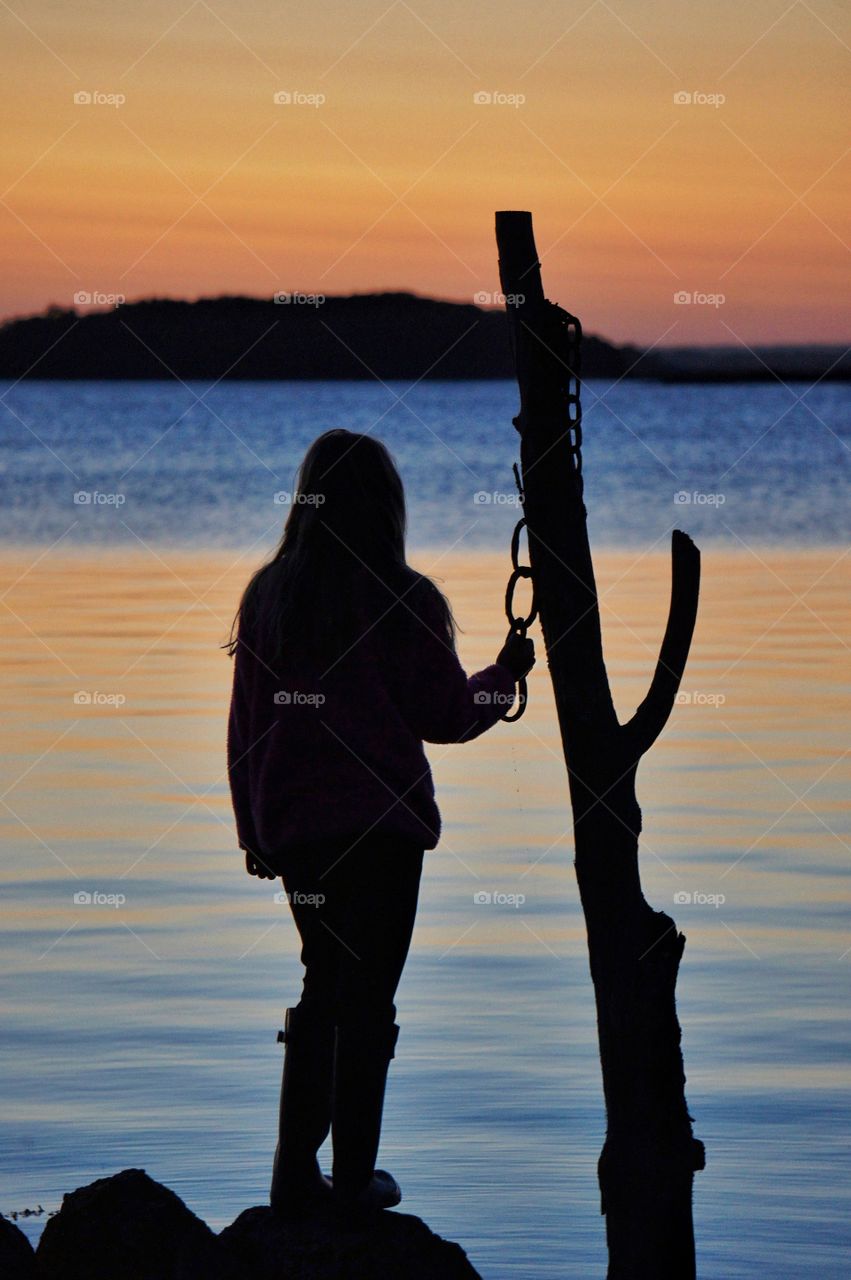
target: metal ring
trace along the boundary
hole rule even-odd
[[[501,718],[505,722],[511,723],[519,719],[525,711],[528,698],[526,677],[521,677],[518,683],[517,710],[513,712],[504,714]]]
[[[518,565],[520,533],[527,523],[525,517],[519,520],[516,525],[512,534],[511,545],[511,558],[513,569],[516,570],[521,566]]]
[[[538,611],[534,596],[534,589],[530,614],[524,618],[516,616],[513,611],[513,596],[517,582],[521,579],[532,579],[532,569],[525,566],[519,566],[513,570],[508,582],[505,599],[505,609],[506,615],[512,628],[522,623],[524,629],[528,628],[534,621],[537,616]]]

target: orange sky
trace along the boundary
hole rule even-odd
[[[231,292],[265,295],[292,288],[332,293],[399,287],[464,301],[497,288],[492,212],[499,208],[532,208],[548,295],[578,313],[587,329],[617,340],[648,343],[844,341],[851,327],[842,308],[849,291],[848,181],[851,170],[851,8],[837,0],[709,0],[580,0],[576,3],[426,0],[285,5],[273,0],[151,0],[9,0],[0,10],[6,64],[1,93],[6,132],[1,178],[3,316],[72,304],[75,293],[193,296]],[[74,103],[77,94],[123,95],[125,102]],[[276,91],[325,101],[274,102]],[[507,100],[476,103],[475,94],[503,95]],[[678,91],[702,98],[678,104]]]

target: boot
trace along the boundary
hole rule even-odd
[[[401,1201],[401,1190],[391,1174],[374,1168],[379,1144],[386,1079],[390,1061],[393,1057],[399,1028],[385,1023],[381,1025],[337,1026],[334,1066],[332,1116],[333,1160],[333,1195],[339,1209],[360,1212],[393,1207]]]
[[[285,1047],[279,1118],[279,1135],[274,1160],[270,1199],[272,1211],[281,1216],[298,1216],[331,1201],[330,1181],[322,1176],[316,1154],[330,1131],[334,1048],[334,1022],[298,1007],[285,1011],[285,1031],[279,1031],[278,1039]]]

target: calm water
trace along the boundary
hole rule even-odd
[[[57,1204],[63,1191],[132,1164],[147,1168],[216,1228],[266,1196],[281,1062],[274,1031],[300,983],[294,930],[272,887],[246,877],[235,849],[223,762],[231,663],[219,652],[241,584],[271,543],[286,508],[271,496],[292,486],[292,468],[318,423],[368,427],[394,399],[373,386],[219,387],[207,401],[224,422],[197,404],[159,444],[154,443],[193,399],[183,388],[29,385],[12,390],[4,428],[0,628],[6,664],[3,825],[1,1211]],[[707,547],[701,615],[684,689],[690,696],[641,768],[638,791],[644,809],[643,876],[648,899],[672,912],[689,939],[678,987],[691,1112],[709,1155],[694,1196],[702,1277],[845,1278],[851,1241],[846,1124],[848,1100],[848,689],[847,390],[820,386],[774,426],[793,399],[783,388],[653,389],[620,387],[589,415],[585,482],[597,546],[608,662],[619,709],[626,716],[646,692],[667,610],[666,532],[676,521]],[[535,670],[528,715],[471,745],[431,748],[446,836],[427,862],[420,917],[399,1000],[402,1035],[387,1102],[383,1158],[404,1184],[405,1206],[464,1247],[487,1280],[603,1276],[606,1259],[595,1172],[604,1124],[586,944],[573,871],[565,780],[546,672]],[[394,446],[410,490],[416,564],[442,577],[462,626],[461,656],[471,670],[491,660],[502,637],[503,540],[516,513],[503,502],[474,503],[475,492],[510,493],[511,388],[486,385],[419,387],[374,428]],[[125,495],[124,504],[73,504],[74,491]],[[673,503],[677,492],[724,495],[725,502]],[[118,895],[119,905],[74,902],[78,892]],[[524,897],[519,906],[474,901],[480,892]],[[74,703],[79,690],[112,698]]]
[[[372,431],[391,445],[408,486],[413,544],[446,547],[460,538],[466,548],[503,546],[513,519],[516,391],[508,382],[391,384],[355,383],[180,384],[174,382],[125,384],[21,383],[0,392],[3,431],[0,458],[0,538],[18,543],[66,541],[233,547],[266,544],[282,520],[297,465],[312,437],[331,425]],[[590,381],[584,391],[586,492],[595,545],[649,547],[680,520],[704,543],[845,545],[851,536],[847,483],[851,443],[851,388],[840,384],[676,387]],[[93,496],[89,504],[74,503],[75,494]]]

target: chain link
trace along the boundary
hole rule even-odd
[[[529,615],[519,616],[514,614],[513,598],[517,583],[522,579],[533,580],[532,567],[519,563],[521,533],[526,524],[525,515],[517,523],[512,534],[511,545],[512,571],[507,584],[505,599],[505,610],[509,625],[509,631],[515,633],[522,639],[526,637],[527,630],[537,616],[537,607],[534,596],[534,583]],[[518,680],[517,709],[502,716],[503,720],[510,723],[519,719],[524,713],[528,700],[527,682],[525,676]],[[524,503],[524,492],[519,467],[516,462],[513,467],[515,480],[521,505]]]

